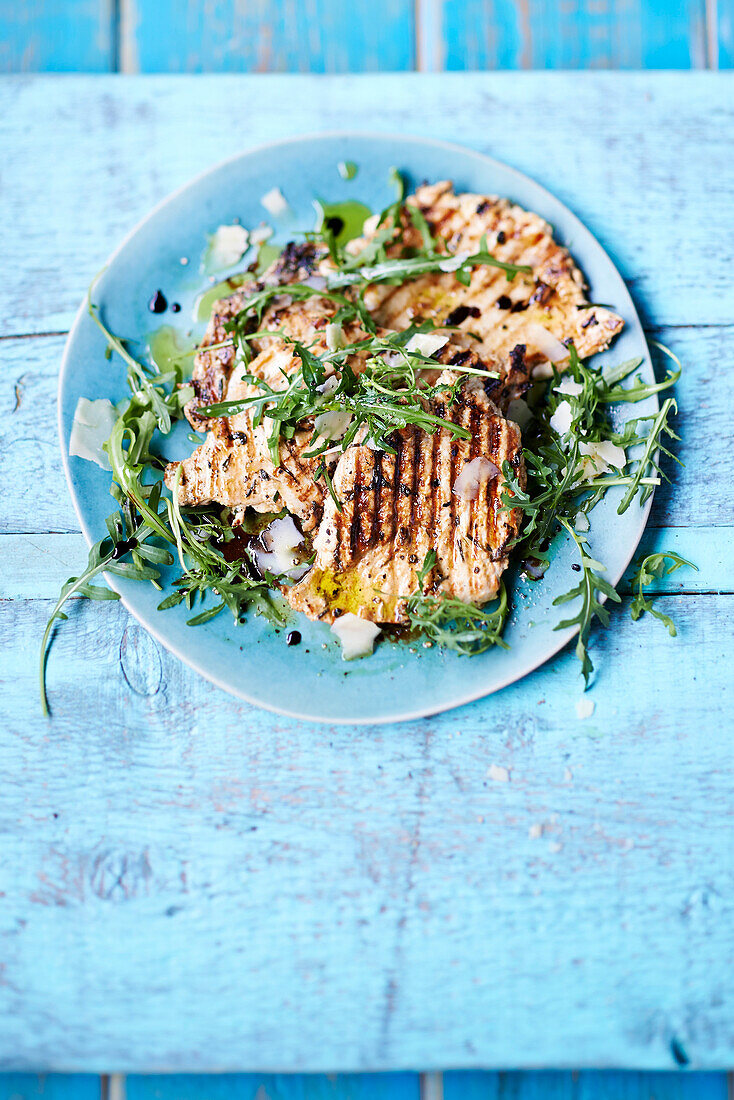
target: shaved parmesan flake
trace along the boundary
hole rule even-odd
[[[440,271],[447,273],[453,272],[459,269],[465,262],[471,254],[467,251],[459,252],[443,261],[438,266]]]
[[[250,236],[250,240],[253,245],[259,245],[270,239],[273,235],[274,231],[269,225],[263,224],[251,231]]]
[[[622,470],[626,466],[627,460],[624,448],[608,441],[586,443],[582,441],[579,445],[580,454],[584,457],[580,468],[581,472],[581,480],[590,480],[599,475],[607,472],[613,467]]]
[[[116,410],[108,399],[89,400],[82,397],[78,401],[74,416],[69,445],[69,454],[95,463],[103,469],[110,470],[111,466],[106,452],[102,450],[102,445],[109,439],[117,418]]]
[[[280,189],[276,187],[267,192],[261,197],[260,201],[264,208],[273,216],[279,216],[288,212],[290,208],[288,203]]]
[[[583,385],[573,380],[572,378],[564,377],[558,385],[554,388],[555,392],[563,395],[574,396],[579,396],[583,391]]]
[[[404,347],[407,352],[415,352],[429,358],[442,348],[448,343],[448,336],[434,333],[419,333],[412,336]]]
[[[319,436],[325,440],[337,440],[343,437],[352,420],[352,415],[348,410],[337,409],[317,415],[314,420],[314,427]]]
[[[593,715],[595,708],[595,702],[586,696],[582,696],[576,703],[576,712],[579,719],[582,720],[590,717]]]
[[[377,229],[379,224],[380,217],[379,212],[366,218],[363,225],[363,233],[366,238],[372,236]]]
[[[247,230],[240,225],[220,225],[211,238],[207,258],[208,265],[215,269],[223,269],[235,265],[241,258],[249,245],[249,235]]]
[[[507,418],[517,424],[522,431],[533,418],[533,413],[525,400],[521,398],[516,398],[509,402],[506,414]]]
[[[335,620],[331,627],[331,631],[339,640],[342,647],[342,656],[345,661],[372,655],[375,640],[381,633],[381,628],[374,623],[348,612]]]
[[[342,438],[352,420],[352,414],[345,409],[335,409],[317,415],[314,419],[314,428],[322,440],[333,440]],[[322,385],[318,387],[320,393],[326,398],[338,388],[339,380],[336,375],[330,375]],[[341,326],[326,326],[339,328]]]
[[[461,499],[465,501],[473,501],[478,497],[482,486],[499,474],[499,468],[492,462],[483,456],[479,456],[464,464],[461,471],[456,479],[452,488],[452,492]]]
[[[524,334],[528,344],[532,346],[552,363],[559,362],[569,357],[569,350],[557,337],[542,325],[536,322],[528,322],[525,327]]]
[[[325,337],[328,350],[332,352],[338,350],[344,346],[344,336],[341,324],[337,323],[330,323],[326,325],[325,333]]]
[[[532,371],[532,376],[534,379],[543,380],[553,378],[553,365],[547,360],[536,365]]]
[[[263,576],[267,571],[277,576],[285,575],[298,580],[310,567],[303,564],[296,550],[303,542],[303,538],[291,515],[274,520],[260,535],[259,542],[251,544],[251,552],[258,569]]]
[[[338,388],[339,380],[335,374],[331,374],[325,380],[317,389],[320,394],[327,396],[333,393]]]
[[[573,419],[573,411],[569,402],[563,399],[559,404],[549,421],[551,427],[554,432],[563,437],[570,431]]]

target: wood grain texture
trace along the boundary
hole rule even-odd
[[[13,1073],[0,1074],[0,1100],[70,1100],[101,1100],[100,1079],[93,1075],[66,1075],[54,1074],[44,1075]]]
[[[663,69],[704,68],[707,62],[705,0],[683,0],[672,4],[667,0],[598,0],[594,3],[577,0],[560,4],[553,0],[468,0],[464,3],[454,3],[450,0],[429,0],[438,9],[439,49],[434,68],[453,70],[532,69]]]
[[[71,77],[65,80],[63,99],[53,92],[52,78],[7,79],[0,84],[0,144],[7,152],[3,169],[4,205],[14,232],[5,232],[5,260],[16,276],[0,285],[0,335],[67,330],[89,281],[115,245],[157,201],[214,162],[260,142],[318,130],[346,128],[411,133],[455,140],[493,154],[534,176],[570,206],[602,241],[626,278],[646,321],[655,324],[730,324],[734,313],[734,284],[729,277],[729,236],[707,227],[728,225],[734,181],[734,161],[722,136],[734,127],[734,74],[695,73],[683,81],[677,74],[576,74],[571,87],[563,74],[519,74],[508,80],[500,74],[382,75],[373,85],[368,77],[220,77],[196,83],[172,76],[128,81]],[[29,135],[39,119],[44,119],[44,141],[33,148],[33,171],[29,171]],[[38,311],[34,293],[41,282],[47,290],[48,302]],[[54,177],[55,204],[48,204],[46,180]],[[230,125],[233,104],[239,113],[237,127]],[[196,134],[196,140],[181,142],[180,133]],[[130,164],[147,167],[131,173]]]
[[[386,0],[341,3],[337,0],[281,0],[277,2],[225,0],[213,5],[200,0],[31,0],[22,4],[2,0],[0,11],[5,31],[0,52],[0,71],[242,72],[346,72],[428,70],[643,68],[677,69],[731,66],[731,0],[569,0],[561,5],[552,0]]]
[[[722,69],[730,69],[734,67],[734,0],[717,0],[714,5],[711,32],[712,41],[716,43],[718,67]]]
[[[730,612],[728,597],[661,597],[681,628],[674,643],[656,622],[633,625],[619,613],[615,630],[595,642],[600,671],[593,719],[576,719],[577,670],[571,653],[489,700],[425,722],[378,729],[332,729],[276,718],[225,697],[166,654],[116,605],[101,605],[93,616],[75,613],[56,643],[49,674],[54,724],[43,722],[34,706],[35,676],[19,639],[39,638],[45,602],[11,600],[0,622],[3,662],[0,710],[9,738],[0,749],[6,794],[1,820],[3,875],[13,868],[14,892],[0,899],[5,977],[4,1063],[85,1066],[216,1068],[267,1061],[283,1069],[317,1068],[315,1058],[348,1068],[504,1062],[507,1049],[520,1064],[553,1064],[560,1050],[550,1017],[562,1019],[564,1058],[580,1064],[674,1065],[679,1047],[694,1066],[720,1066],[729,1059],[732,962],[731,745],[731,677],[721,654],[720,624]],[[492,779],[492,764],[508,770],[509,782]],[[121,1005],[136,1005],[119,1027]]]
[[[303,1076],[289,1076],[274,1074],[222,1074],[215,1077],[191,1075],[143,1076],[128,1076],[125,1081],[125,1100],[420,1100],[419,1076],[414,1073],[388,1074],[379,1075],[343,1074]]]
[[[0,142],[4,151],[2,249],[15,276],[0,285],[2,387],[0,394],[1,529],[0,739],[0,1067],[11,1069],[340,1070],[501,1066],[725,1067],[734,1059],[734,846],[732,842],[732,691],[729,637],[731,590],[731,455],[715,425],[731,369],[732,297],[724,232],[704,240],[701,211],[725,226],[733,176],[722,135],[731,131],[731,77],[517,75],[501,77],[263,79],[15,80],[1,83]],[[35,650],[55,589],[81,544],[55,456],[55,381],[65,332],[91,275],[120,237],[159,197],[210,161],[264,137],[332,125],[372,126],[377,101],[384,129],[434,131],[492,149],[542,178],[597,231],[631,281],[648,323],[688,364],[680,389],[683,470],[676,490],[658,493],[648,547],[676,547],[701,564],[701,575],[677,575],[659,600],[680,625],[676,641],[655,621],[630,622],[627,598],[614,614],[615,629],[595,638],[594,715],[578,720],[579,677],[570,651],[491,699],[430,720],[382,728],[334,729],[275,717],[223,695],[172,658],[116,604],[76,606],[55,642],[48,673],[54,719],[46,723],[37,709]],[[525,1074],[444,1075],[446,1096],[612,1098],[679,1100],[719,1100],[724,1078]],[[198,1081],[127,1078],[127,1095],[268,1098],[372,1096],[370,1079],[248,1078]],[[415,1075],[377,1081],[393,1096],[416,1095]],[[56,201],[50,210],[42,183],[53,173]],[[235,135],[225,105],[242,104]],[[35,1077],[17,1088],[40,1096]]]
[[[115,68],[115,32],[113,0],[4,0],[0,0],[0,72],[106,72]]]
[[[122,0],[121,58],[123,71],[148,72],[345,72],[400,71],[413,68],[414,50],[413,5],[407,0],[354,0],[347,4],[330,0],[285,0],[275,5],[266,0],[244,4],[236,0],[224,0],[213,7],[198,0]]]
[[[653,1074],[587,1071],[578,1073],[560,1072],[530,1072],[519,1075],[500,1073],[444,1073],[444,1100],[547,1100],[728,1100],[726,1074],[682,1073],[657,1073]]]
[[[652,1100],[727,1100],[727,1076],[723,1073],[558,1072],[491,1073],[467,1071],[427,1076],[435,1080],[438,1091],[435,1096],[420,1091],[418,1074],[342,1075],[270,1075],[250,1074],[129,1076],[115,1079],[104,1100],[372,1100],[373,1096],[386,1100],[419,1100],[452,1100]],[[0,1074],[0,1100],[32,1100],[39,1097],[55,1100],[100,1100],[100,1080],[92,1076]]]

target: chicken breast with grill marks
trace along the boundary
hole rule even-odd
[[[452,273],[431,273],[395,286],[372,284],[364,299],[379,324],[399,330],[418,320],[430,319],[436,324],[451,324],[478,335],[477,351],[483,356],[506,362],[515,345],[525,345],[531,367],[548,360],[548,342],[541,329],[547,330],[560,342],[572,341],[582,359],[606,348],[623,326],[623,319],[605,307],[588,305],[583,276],[566,249],[554,242],[551,227],[539,216],[503,199],[468,193],[456,194],[450,181],[421,187],[405,201],[420,208],[435,235],[452,254],[477,252],[485,234],[489,251],[500,261],[532,267],[532,275],[520,274],[510,281],[500,269],[482,265],[473,270],[469,288],[461,285]],[[404,246],[417,247],[421,244],[420,232],[405,218],[402,242],[388,247],[388,255],[399,256]],[[351,250],[357,252],[369,237],[351,243]]]
[[[197,408],[222,401],[235,363],[235,350],[233,346],[214,347],[230,339],[225,326],[242,310],[247,299],[267,286],[288,285],[310,278],[323,255],[323,250],[311,243],[289,243],[260,279],[247,282],[230,295],[215,302],[209,322],[195,359],[191,381],[196,395],[186,406],[185,413],[193,428],[198,431],[207,430],[211,425],[210,421],[197,415]],[[279,308],[276,301],[264,314],[261,328],[266,329],[277,327]],[[297,316],[304,308],[300,306],[289,314],[291,325],[297,325]],[[257,353],[263,345],[258,341],[252,341],[253,350]],[[304,325],[310,323],[306,315]]]
[[[456,401],[449,407],[444,399],[433,403],[435,413],[469,429],[469,439],[455,439],[446,428],[432,435],[412,426],[393,433],[394,455],[364,446],[351,446],[340,458],[332,479],[342,510],[329,498],[325,503],[324,516],[314,541],[316,560],[308,575],[285,593],[291,605],[311,618],[329,621],[349,610],[377,622],[403,622],[406,618],[404,597],[415,591],[418,572],[429,550],[436,550],[437,564],[426,582],[432,592],[442,592],[467,602],[482,604],[497,595],[500,578],[508,562],[508,547],[520,528],[520,510],[504,508],[500,498],[506,483],[501,472],[503,461],[510,461],[524,485],[520,432],[516,424],[503,418],[482,387],[473,380],[464,384]],[[476,493],[460,491],[461,472],[470,464],[481,472],[468,480]],[[446,370],[439,380],[452,383],[457,376]]]
[[[279,511],[284,507],[301,521],[304,532],[312,532],[321,520],[323,499],[328,489],[324,477],[315,477],[323,458],[306,456],[313,433],[313,422],[305,422],[292,439],[281,439],[279,447],[279,466],[274,465],[268,445],[270,423],[266,417],[260,425],[254,426],[255,410],[249,409],[230,417],[200,418],[210,429],[206,441],[182,462],[169,464],[164,475],[167,487],[174,489],[178,477],[178,499],[182,507],[217,502],[230,507],[248,506],[260,512]],[[223,399],[232,402],[263,395],[258,385],[243,378],[245,374],[253,375],[275,390],[286,389],[291,375],[301,367],[301,360],[294,347],[280,334],[276,332],[258,339],[260,351],[247,367],[231,366]],[[336,307],[329,300],[316,297],[294,303],[286,296],[275,300],[263,323],[306,345],[317,355],[327,352],[326,327],[333,318]],[[343,325],[344,340],[351,343],[366,337],[364,331],[352,322]],[[364,355],[349,355],[349,364],[357,374],[363,367]],[[337,461],[333,456],[327,460],[327,469]]]
[[[183,507],[217,502],[232,508],[250,507],[261,512],[279,511],[284,507],[300,520],[304,534],[314,533],[320,522],[328,488],[324,477],[315,476],[324,461],[330,474],[337,462],[336,454],[308,457],[315,424],[309,420],[297,429],[292,439],[280,438],[278,466],[273,461],[268,444],[270,424],[266,417],[261,425],[254,425],[255,412],[252,408],[230,417],[200,418],[210,429],[206,441],[181,463],[170,463],[164,477],[171,490],[178,484],[178,501]],[[290,301],[286,291],[275,299],[261,323],[279,331],[257,338],[260,352],[246,368],[231,367],[223,400],[238,401],[263,395],[260,387],[242,376],[250,374],[276,390],[283,390],[302,363],[296,349],[283,335],[304,344],[317,356],[327,352],[326,329],[338,308],[331,300],[313,296],[303,301]],[[503,379],[486,378],[487,390],[499,401],[508,400],[527,387],[527,375],[520,357],[511,373]],[[448,341],[437,355],[436,376],[444,363],[480,371],[489,369],[473,350]],[[368,335],[355,321],[342,324],[344,343],[357,343]],[[366,353],[357,352],[349,354],[347,362],[356,375],[362,371],[367,358]]]

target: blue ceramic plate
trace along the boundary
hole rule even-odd
[[[280,187],[293,210],[288,222],[279,221],[278,240],[313,226],[312,200],[317,196],[331,202],[357,198],[377,211],[395,198],[388,171],[395,164],[407,174],[410,183],[451,178],[458,189],[506,196],[547,218],[586,274],[593,300],[612,304],[625,318],[625,330],[606,357],[612,362],[643,356],[642,377],[652,381],[653,372],[640,322],[623,281],[596,240],[567,208],[531,179],[501,163],[458,146],[401,136],[331,134],[296,139],[252,150],[212,169],[164,201],[140,224],[114,254],[94,293],[107,324],[115,333],[137,341],[142,351],[157,320],[147,307],[152,293],[161,287],[169,301],[181,302],[182,312],[164,317],[184,334],[191,334],[193,303],[207,281],[198,266],[207,234],[236,218],[251,228],[267,217],[259,199],[273,187]],[[149,585],[108,577],[131,613],[169,650],[225,690],[271,710],[304,718],[346,723],[383,722],[421,717],[486,696],[532,671],[556,653],[575,632],[552,629],[569,607],[552,608],[553,599],[576,583],[573,548],[566,539],[557,539],[550,568],[541,583],[513,581],[513,613],[504,636],[511,647],[468,658],[434,648],[382,641],[371,658],[345,663],[329,628],[293,614],[304,641],[294,649],[264,620],[252,614],[245,625],[235,625],[226,611],[206,625],[188,628],[186,609],[156,610],[162,596]],[[90,543],[103,536],[105,517],[113,511],[109,474],[79,457],[68,458],[69,436],[78,397],[121,399],[126,393],[123,365],[105,358],[105,341],[82,306],[68,340],[60,378],[59,403],[61,449],[68,482],[84,535]],[[591,547],[613,584],[620,579],[639,542],[650,508],[634,504],[622,517],[615,514],[620,491],[612,490],[592,514]],[[165,441],[166,458],[182,458],[192,450],[184,422]],[[360,166],[356,181],[341,180],[336,165],[347,159]],[[646,415],[658,408],[654,398],[621,415]],[[577,694],[578,684],[569,682],[569,693]]]

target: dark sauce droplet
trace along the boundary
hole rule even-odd
[[[504,295],[500,295],[496,302],[496,307],[502,310],[506,310],[510,309],[512,305],[512,301],[508,296]]]
[[[326,217],[324,223],[327,229],[328,229],[337,237],[342,233],[345,224],[344,219],[336,215],[331,215]]]
[[[572,565],[572,569],[577,572],[581,571],[581,565],[577,563],[573,563]]]
[[[181,305],[177,302],[175,302],[170,305],[171,312],[176,313],[180,312],[181,308]]]
[[[112,554],[113,560],[117,560],[123,556],[131,550],[135,549],[138,545],[138,540],[134,537],[127,540],[121,540],[116,543],[113,549]]]
[[[148,304],[148,307],[151,312],[159,314],[165,312],[168,305],[166,297],[159,288],[151,299]]]
[[[295,630],[288,633],[286,640],[288,646],[294,646],[300,644],[302,637],[300,631]]]

